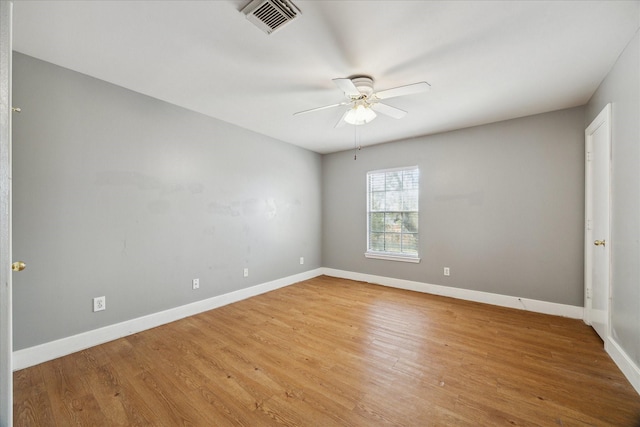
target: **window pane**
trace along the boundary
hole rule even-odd
[[[385,233],[385,252],[401,252],[401,235],[394,233]]]
[[[385,209],[388,211],[398,211],[402,210],[402,192],[398,191],[386,191],[386,198]]]
[[[370,199],[371,205],[371,211],[384,211],[385,209],[385,192],[373,192]]]
[[[402,213],[396,213],[390,212],[392,213],[385,213],[385,225],[384,230],[387,232],[391,232],[400,233],[402,229]]]
[[[417,233],[418,229],[418,212],[413,213],[403,213],[402,224],[402,232]]]
[[[369,175],[369,179],[370,191],[384,191],[385,189],[385,174],[383,173],[378,173],[376,174],[371,174]]]
[[[386,172],[386,191],[398,190],[402,190],[402,171],[398,171],[394,172]]]
[[[413,254],[417,255],[418,251],[418,238],[417,234],[402,234],[402,239],[403,253]]]
[[[369,249],[375,251],[384,251],[384,233],[370,233],[369,242]]]
[[[415,170],[403,171],[403,189],[407,190],[408,189],[418,189],[419,185],[419,172],[416,168]]]
[[[383,213],[371,213],[370,216],[370,230],[373,232],[383,232],[385,228],[384,220],[385,214]]]
[[[403,206],[402,210],[407,211],[418,211],[418,190],[405,190],[403,193]]]

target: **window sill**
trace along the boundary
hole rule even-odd
[[[412,256],[402,255],[398,255],[383,253],[367,252],[364,254],[366,258],[375,259],[394,261],[414,263],[419,263],[421,258]]]

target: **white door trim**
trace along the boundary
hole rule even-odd
[[[13,419],[13,402],[12,395],[13,391],[12,356],[12,271],[10,265],[12,261],[11,242],[11,102],[12,14],[12,5],[11,1],[1,0],[0,5],[0,426],[11,426]]]
[[[593,264],[594,238],[601,238],[598,236],[594,236],[592,228],[592,213],[594,208],[593,201],[593,165],[591,156],[593,151],[593,135],[600,127],[604,125],[608,126],[607,134],[607,145],[606,150],[608,154],[609,197],[607,201],[607,208],[609,212],[608,236],[610,236],[611,190],[611,148],[612,144],[611,125],[612,106],[609,102],[587,128],[585,131],[585,235],[584,248],[585,252],[584,289],[584,319],[585,323],[591,325],[594,319],[591,318],[592,310],[592,301],[593,281],[592,274]],[[606,337],[602,338],[606,341],[606,338],[610,336],[611,326],[610,299],[611,301],[611,244],[610,239],[606,243],[608,245],[608,263],[609,267],[608,288]]]

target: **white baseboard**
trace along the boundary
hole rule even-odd
[[[46,343],[13,352],[13,371],[29,367],[91,347],[165,324],[226,305],[318,276],[322,274],[323,269],[319,268],[236,291],[148,315]]]
[[[192,303],[167,310],[75,335],[13,352],[13,371],[23,369],[97,345],[149,329],[206,311],[277,289],[324,274],[329,276],[343,278],[409,290],[513,308],[579,319],[583,319],[583,308],[579,307],[476,291],[366,274],[326,268],[320,268],[313,270]],[[630,360],[620,356],[616,360],[616,364],[618,359]],[[637,388],[639,381],[633,386]],[[625,354],[621,350],[617,353]]]
[[[583,307],[555,303],[479,291],[444,286],[393,278],[326,268],[322,268],[322,273],[328,276],[336,277],[360,281],[392,287],[454,298],[535,312],[560,316],[577,319],[583,319],[584,311]]]
[[[327,268],[322,268],[322,274],[329,276],[361,281],[386,286],[472,301],[525,310],[546,314],[557,315],[582,320],[584,316],[584,307],[560,304],[483,292],[443,286],[373,275],[359,273]],[[632,385],[640,395],[640,368],[613,338],[609,337],[605,344],[605,350]]]
[[[405,280],[328,268],[320,268],[290,276],[160,312],[72,336],[13,352],[13,371],[29,367],[91,347],[210,310],[322,275],[342,278],[437,295],[560,316],[578,319],[583,319],[584,309],[580,307],[516,297]],[[608,338],[604,348],[640,395],[640,369],[613,338]]]
[[[636,391],[640,394],[640,369],[615,340],[610,336],[605,343],[605,349],[607,352],[629,381]]]

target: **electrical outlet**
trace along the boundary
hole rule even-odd
[[[248,268],[244,268],[243,272],[243,276],[246,277],[250,276],[249,275],[249,270]]]
[[[200,285],[199,282],[199,278],[196,278],[192,280],[192,289],[194,290],[199,289]]]
[[[448,267],[444,267],[444,276],[450,276],[450,268]]]
[[[299,260],[301,266],[302,265],[304,264],[304,257],[300,257],[300,262]]]
[[[93,310],[94,312],[101,311],[106,309],[106,296],[102,296],[100,297],[93,298]]]

